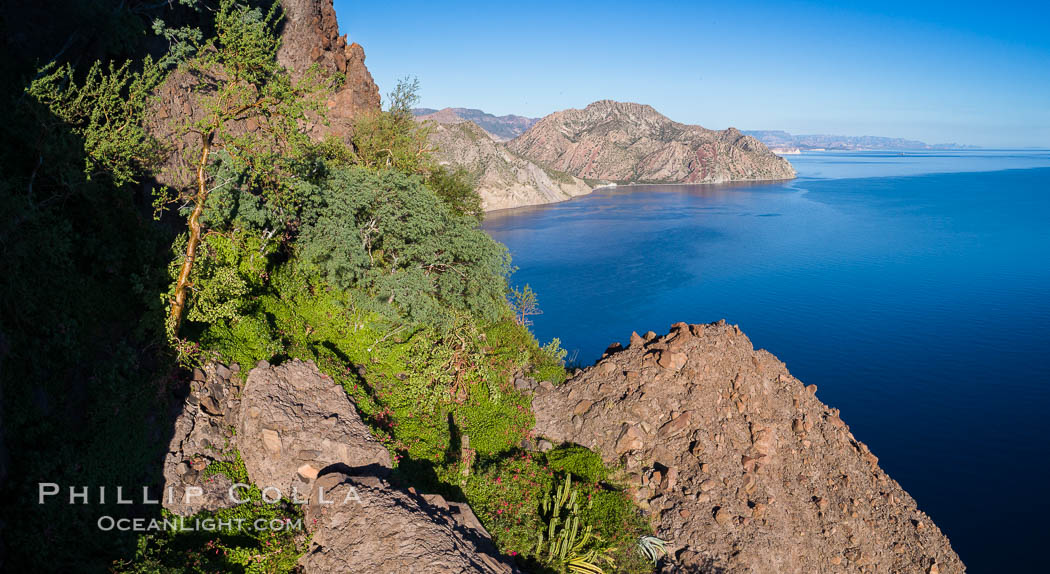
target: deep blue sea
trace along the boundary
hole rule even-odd
[[[839,409],[856,436],[870,446],[882,465],[944,530],[971,572],[1047,571],[1043,549],[1050,538],[1050,151],[968,151],[964,152],[816,152],[788,158],[800,174],[793,182],[719,186],[636,186],[602,190],[565,203],[490,213],[484,228],[510,248],[517,269],[511,283],[535,288],[543,311],[531,328],[543,343],[557,336],[582,365],[591,364],[614,340],[626,343],[632,330],[665,332],[673,322],[708,323],[722,318],[739,325],[757,347],[772,351],[802,381],[819,385],[818,398]]]

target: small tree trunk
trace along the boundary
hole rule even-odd
[[[212,133],[202,136],[202,152],[197,167],[197,182],[198,186],[194,209],[188,220],[189,234],[185,256],[176,283],[174,296],[171,307],[169,321],[172,327],[172,337],[177,336],[180,327],[188,293],[190,275],[200,241],[201,229],[199,218],[202,212],[207,196],[207,176],[206,171],[210,150]]]

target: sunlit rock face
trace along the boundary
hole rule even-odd
[[[584,108],[564,110],[547,116],[508,144],[511,150],[539,164],[583,178],[616,182],[651,183],[715,183],[733,181],[775,180],[794,178],[795,172],[787,161],[777,156],[755,138],[743,134],[735,128],[719,131],[674,122],[647,105],[601,100]]]
[[[623,479],[637,502],[651,513],[658,535],[674,544],[676,563],[688,572],[767,573],[860,572],[963,572],[965,568],[946,537],[908,494],[878,466],[878,458],[850,430],[837,411],[816,398],[817,387],[800,382],[769,352],[754,349],[749,339],[736,327],[723,322],[707,325],[675,324],[668,335],[632,336],[628,347],[613,346],[601,361],[557,387],[540,388],[534,397],[535,434],[557,442],[573,442],[598,450],[607,462],[624,464]]]

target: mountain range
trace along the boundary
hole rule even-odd
[[[818,134],[795,135],[779,130],[749,130],[742,132],[758,139],[771,148],[778,150],[815,150],[819,149],[834,150],[932,150],[971,149],[976,147],[951,143],[947,144],[929,144],[915,140],[874,136],[849,136]]]
[[[622,183],[718,183],[734,181],[777,180],[794,178],[795,171],[786,160],[775,155],[760,141],[733,128],[718,131],[672,121],[648,105],[601,100],[581,109],[570,109],[547,115],[524,133],[507,144],[509,149],[535,162],[579,177]]]
[[[459,108],[446,108],[439,110],[428,108],[417,108],[412,111],[416,116],[426,119],[432,119],[441,124],[453,123],[457,120],[465,120],[470,121],[478,125],[498,141],[504,141],[512,139],[522,134],[540,119],[513,115],[497,116],[477,109]]]
[[[441,163],[466,168],[474,177],[485,211],[560,201],[586,193],[600,183],[704,183],[788,179],[795,176],[792,166],[756,139],[733,128],[719,131],[674,122],[647,105],[601,100],[581,110],[573,109],[556,112],[539,120],[516,116],[495,116],[479,110],[456,108],[414,110],[417,121],[433,123],[429,138]]]
[[[433,122],[428,140],[435,150],[433,155],[443,164],[467,169],[473,177],[476,188],[482,200],[482,208],[486,211],[515,207],[559,202],[592,192],[592,187],[579,178],[538,165],[513,152],[477,124],[452,115],[439,113],[420,116],[416,120]]]

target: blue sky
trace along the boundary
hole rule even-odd
[[[906,137],[933,143],[953,142],[998,147],[1025,146],[1050,147],[1050,5],[1036,2],[790,2],[472,2],[447,3],[334,0],[342,32],[365,48],[366,62],[384,95],[404,76],[419,77],[423,107],[476,107],[492,113],[537,116],[607,98],[649,104],[674,120],[712,128],[781,129],[791,132]]]

